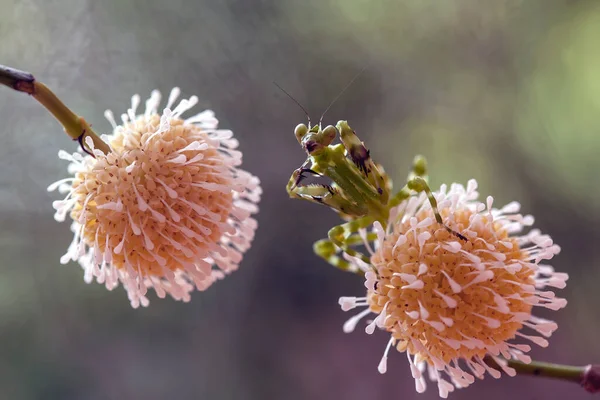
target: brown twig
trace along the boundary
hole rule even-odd
[[[507,365],[513,368],[519,375],[525,375],[545,377],[564,380],[577,383],[590,393],[596,393],[600,392],[600,365],[576,366],[571,366],[533,361],[527,364],[514,360],[507,360]],[[501,368],[492,357],[486,357],[485,362],[491,367],[501,371]]]

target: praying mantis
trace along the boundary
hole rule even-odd
[[[339,214],[346,222],[328,230],[328,238],[317,241],[314,246],[315,253],[333,266],[345,271],[364,273],[348,260],[347,256],[359,259],[370,265],[370,258],[352,247],[375,239],[375,234],[362,231],[378,220],[385,229],[390,214],[390,210],[412,195],[424,192],[433,210],[436,221],[451,233],[460,239],[466,241],[464,236],[445,225],[437,207],[437,202],[428,184],[426,159],[416,155],[406,183],[398,192],[392,195],[392,182],[381,166],[373,161],[369,151],[346,121],[341,120],[335,126],[329,125],[322,129],[321,122],[314,126],[300,124],[293,130],[297,140],[308,155],[302,166],[293,172],[286,187],[290,197],[328,206]],[[331,179],[332,184],[302,184],[308,174]],[[339,134],[340,143],[333,144]]]

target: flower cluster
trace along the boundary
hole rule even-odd
[[[185,119],[181,116],[198,102],[197,96],[182,100],[175,106],[180,90],[176,88],[171,91],[165,110],[159,115],[160,93],[155,90],[146,102],[144,113],[136,115],[141,97],[133,95],[131,107],[121,118],[123,123],[118,126],[110,110],[105,115],[114,128],[112,135],[102,136],[111,148],[109,155],[93,148],[93,156],[76,153],[59,152],[59,157],[71,161],[68,170],[73,176],[54,183],[47,189],[68,193],[64,199],[53,203],[56,221],[63,221],[70,214],[74,239],[60,262],[78,261],[83,268],[86,282],[96,281],[105,284],[109,290],[122,283],[133,307],[148,306],[147,289],[153,287],[159,297],[169,294],[176,300],[189,301],[193,289],[204,290],[216,280],[237,269],[244,253],[250,246],[258,223],[250,215],[256,213],[261,191],[258,178],[239,168],[243,156],[236,149],[238,143],[229,130],[216,129],[218,123],[212,111],[205,111]],[[92,149],[92,140],[85,142]]]
[[[465,187],[453,184],[448,191],[445,185],[435,195],[443,219],[452,229],[466,237],[466,241],[461,240],[436,223],[432,209],[424,195],[410,198],[393,209],[386,228],[377,222],[372,227],[378,238],[371,249],[371,266],[355,258],[347,257],[365,272],[366,297],[342,297],[339,302],[344,312],[359,306],[367,308],[346,322],[344,332],[352,332],[361,318],[374,313],[374,319],[366,326],[366,332],[372,334],[376,327],[389,332],[390,338],[379,367],[381,373],[385,373],[388,353],[393,345],[400,352],[406,353],[418,392],[423,392],[426,386],[424,374],[426,368],[431,380],[437,382],[440,396],[444,398],[455,388],[466,387],[487,372],[496,378],[501,374],[486,363],[486,357],[492,358],[509,376],[516,372],[507,365],[505,359],[515,359],[528,363],[530,346],[519,341],[525,340],[543,347],[548,345],[547,339],[557,328],[557,323],[532,315],[532,307],[544,307],[556,311],[568,303],[545,287],[564,288],[568,276],[541,262],[550,259],[561,250],[550,237],[535,229],[523,234],[523,229],[533,224],[533,217],[519,214],[520,204],[513,202],[499,209],[493,208],[493,197],[488,197],[486,203],[478,202],[477,183],[473,180]]]

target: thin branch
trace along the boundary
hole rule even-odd
[[[533,361],[527,364],[514,360],[506,360],[508,366],[512,367],[518,374],[523,375],[537,376],[563,380],[577,383],[590,393],[596,393],[600,392],[600,365],[572,366]],[[501,371],[501,369],[497,362],[491,357],[486,357],[485,361],[489,366]]]
[[[104,142],[100,138],[92,129],[90,125],[81,117],[72,112],[47,86],[42,83],[37,81],[32,74],[4,66],[0,65],[0,84],[8,87],[14,90],[26,93],[32,96],[48,110],[63,126],[67,134],[72,138],[79,141],[83,145],[85,138],[89,136],[93,140],[94,146],[105,154],[110,152],[109,146]]]

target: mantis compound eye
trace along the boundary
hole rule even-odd
[[[301,143],[309,155],[313,154],[315,152],[327,147],[333,142],[336,136],[338,131],[335,127],[330,125],[325,128],[326,129],[321,130],[319,126],[314,127],[302,138]],[[298,126],[296,129],[297,130],[302,127]]]
[[[308,127],[304,124],[301,124],[297,125],[294,131],[294,133],[298,142],[301,144],[302,144],[302,140],[304,137],[308,132]]]
[[[321,134],[321,143],[323,146],[327,146],[331,144],[335,138],[337,134],[337,130],[334,126],[330,125],[323,129],[323,130]]]

